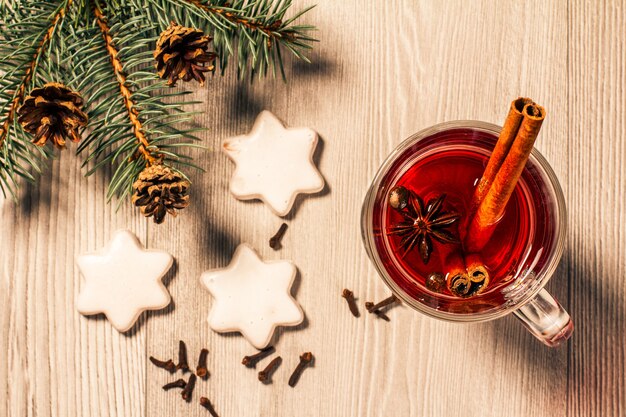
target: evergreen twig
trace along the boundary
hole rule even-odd
[[[274,20],[271,24],[260,20],[251,18],[247,16],[229,10],[228,5],[220,7],[211,6],[200,0],[184,0],[207,12],[219,16],[236,25],[241,25],[252,31],[261,31],[268,37],[269,47],[274,42],[277,36],[277,31],[283,23],[279,20]],[[290,41],[295,38],[293,34],[289,33],[287,37]]]
[[[113,43],[110,29],[99,5],[95,3],[92,8],[105,43],[106,47],[115,76],[119,85],[119,90],[124,102],[130,121],[133,126],[133,132],[138,142],[138,150],[144,157],[149,165],[153,164],[159,158],[155,156],[155,149],[150,149],[150,145],[145,135],[142,123],[139,119],[137,109],[130,90],[127,85],[126,77],[123,71],[123,66],[119,58],[119,54]]]
[[[316,27],[304,24],[294,24],[297,20],[315,6],[307,7],[287,19],[286,15],[292,5],[292,0],[234,0],[230,1],[220,0],[147,0],[155,6],[150,8],[149,17],[158,22],[161,29],[165,28],[173,16],[188,24],[201,28],[213,35],[217,54],[220,58],[220,65],[222,72],[226,69],[230,57],[234,56],[237,62],[237,72],[239,77],[243,77],[247,72],[260,77],[275,73],[278,67],[283,79],[286,79],[283,54],[285,49],[301,60],[309,62],[306,51],[311,49],[316,39],[308,35]]]
[[[0,72],[3,76],[0,91],[0,118],[4,119],[0,125],[0,189],[5,197],[7,191],[15,198],[16,175],[33,182],[34,178],[23,165],[29,166],[39,173],[40,159],[48,154],[44,151],[38,151],[30,147],[22,129],[15,121],[16,114],[25,97],[38,68],[42,63],[42,55],[61,21],[65,16],[73,0],[65,0],[57,5],[50,3],[43,5],[34,4],[30,7],[25,7],[21,4],[8,3],[0,5],[0,27],[0,55],[3,55],[0,66]],[[32,35],[24,36],[16,24],[21,16],[34,15],[43,18],[32,23]]]
[[[83,165],[91,165],[86,175],[94,174],[99,168],[112,165],[114,169],[107,195],[108,200],[117,194],[120,204],[132,191],[132,185],[144,169],[148,166],[161,163],[174,169],[178,166],[197,167],[190,161],[190,157],[179,153],[179,149],[197,146],[192,142],[199,139],[193,135],[200,129],[189,128],[183,129],[176,126],[192,119],[191,113],[183,110],[184,105],[194,103],[184,101],[185,92],[174,92],[150,70],[153,59],[151,50],[156,40],[148,35],[154,30],[153,25],[144,24],[136,9],[114,10],[117,6],[97,0],[93,0],[93,4],[84,4],[87,10],[78,9],[77,14],[89,13],[95,22],[80,32],[73,35],[68,49],[74,51],[73,70],[76,87],[88,97],[86,105],[89,118],[89,134],[78,147],[77,153],[87,152],[87,157]],[[91,73],[102,82],[96,84],[84,78],[84,72]]]
[[[55,29],[58,22],[63,17],[70,6],[72,0],[67,0],[64,6],[60,6],[52,18],[48,28],[41,38],[29,65],[21,79],[19,87],[14,93],[7,112],[4,121],[0,127],[0,148],[6,136],[10,126],[14,119],[15,115],[25,96],[25,92],[31,81],[42,52],[49,41],[52,34]]]
[[[20,177],[34,182],[33,171],[40,172],[41,161],[50,154],[49,148],[35,146],[16,118],[21,105],[33,89],[49,82],[60,82],[84,98],[84,111],[88,117],[88,125],[81,133],[83,138],[76,152],[85,155],[83,166],[88,166],[86,176],[103,167],[113,166],[107,197],[118,196],[120,204],[133,190],[132,185],[147,166],[161,164],[174,170],[180,178],[189,180],[179,168],[195,166],[188,155],[180,152],[190,147],[198,147],[196,133],[202,129],[187,126],[195,113],[184,110],[184,106],[195,103],[184,98],[189,92],[171,89],[155,74],[153,53],[156,39],[171,21],[201,30],[212,37],[220,68],[223,73],[231,56],[235,58],[238,76],[248,73],[264,76],[279,69],[284,79],[283,50],[288,50],[300,59],[308,61],[305,52],[315,40],[307,34],[315,27],[293,23],[311,8],[304,9],[287,19],[286,15],[293,0],[0,0],[0,143],[0,192],[8,191],[14,196]]]

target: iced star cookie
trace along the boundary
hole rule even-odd
[[[239,331],[255,348],[262,349],[270,343],[275,329],[279,326],[296,326],[304,320],[304,313],[290,292],[297,270],[294,264],[288,261],[263,262],[254,250],[245,244],[241,244],[236,250],[230,263],[226,268],[213,270],[203,273],[201,280],[212,295],[214,300],[208,319],[209,325],[214,331],[221,332]]]
[[[117,231],[107,247],[98,253],[78,256],[76,261],[80,271],[84,277],[84,282],[77,300],[77,310],[84,315],[104,314],[114,327],[121,332],[129,330],[143,311],[162,309],[170,303],[170,296],[162,282],[163,277],[173,264],[173,256],[163,251],[145,250],[135,235],[127,230]]]
[[[280,216],[286,216],[291,209],[298,193],[316,193],[324,188],[324,180],[315,165],[312,158],[318,141],[318,133],[308,128],[286,128],[270,111],[263,111],[258,116],[250,133],[245,135],[229,138],[222,143],[222,150],[235,162],[236,167],[230,183],[230,191],[239,200],[259,199],[266,203],[274,213]]]

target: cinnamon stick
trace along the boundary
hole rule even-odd
[[[523,119],[511,148],[497,173],[488,191],[480,203],[469,225],[466,237],[466,244],[465,249],[470,253],[479,253],[489,240],[497,223],[501,218],[529,157],[545,116],[544,108],[534,103],[526,105],[522,111]]]
[[[470,288],[467,296],[473,296],[482,293],[488,286],[490,279],[489,273],[479,254],[470,254],[465,256],[468,277],[470,281]]]
[[[465,297],[468,293],[471,287],[471,283],[466,269],[463,251],[460,244],[448,244],[441,247],[442,253],[443,266],[448,269],[444,270],[446,281],[446,285],[448,289],[454,296]]]
[[[523,110],[525,106],[532,103],[531,98],[519,97],[511,103],[510,108],[499,137],[482,176],[474,192],[472,208],[476,210],[489,190],[509,151],[516,137],[523,119]]]

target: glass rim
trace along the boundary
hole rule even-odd
[[[424,304],[407,294],[389,275],[376,249],[372,224],[374,206],[377,192],[390,167],[405,150],[426,138],[438,133],[454,129],[469,129],[486,132],[498,136],[502,127],[491,123],[473,120],[457,120],[440,123],[421,130],[411,135],[394,148],[381,165],[374,177],[366,193],[361,210],[361,235],[368,256],[374,265],[378,274],[395,296],[414,309],[432,317],[447,321],[460,322],[475,322],[492,320],[503,316],[523,306],[530,301],[542,290],[557,268],[565,248],[565,240],[567,229],[567,215],[564,195],[557,177],[552,168],[544,156],[534,146],[529,158],[541,171],[549,181],[549,185],[554,193],[558,214],[558,222],[555,233],[555,244],[550,259],[535,278],[537,284],[530,287],[513,303],[505,302],[496,309],[487,311],[468,314],[453,313],[439,310]]]

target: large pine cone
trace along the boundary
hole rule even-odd
[[[43,87],[33,89],[25,99],[18,111],[18,120],[26,131],[36,136],[32,142],[39,146],[44,146],[49,140],[57,147],[63,149],[68,138],[75,142],[79,142],[81,138],[78,129],[87,125],[88,116],[82,111],[83,100],[79,93],[73,91],[61,83],[47,83]]]
[[[176,210],[185,209],[189,204],[189,198],[187,191],[190,185],[189,181],[185,180],[179,173],[163,165],[153,165],[144,169],[140,174],[138,178],[133,184],[133,194],[132,201],[134,205],[140,207],[142,213],[147,217],[152,217],[155,223],[160,224],[164,221],[166,213],[176,216]]]
[[[186,82],[194,79],[203,85],[205,80],[204,72],[213,71],[216,54],[207,50],[212,38],[205,35],[201,30],[185,27],[171,22],[170,26],[162,32],[157,42],[154,54],[158,75],[164,79],[168,79],[168,84],[175,85],[179,78]]]

